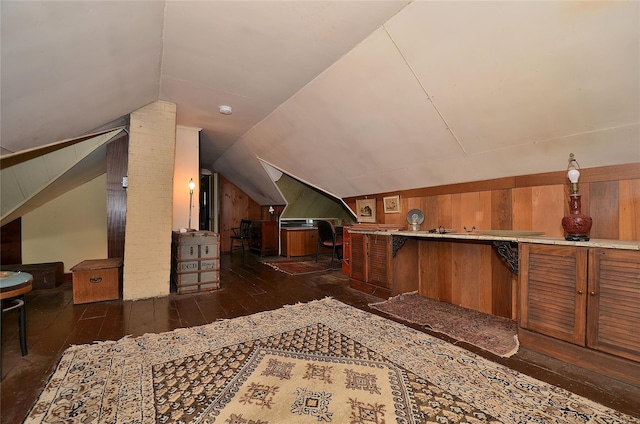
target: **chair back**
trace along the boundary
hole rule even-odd
[[[320,243],[328,242],[333,244],[335,240],[335,235],[336,233],[335,228],[330,221],[320,220],[317,225],[318,227],[318,234]]]
[[[240,225],[240,236],[244,238],[248,238],[250,237],[251,229],[251,225],[252,221],[250,220],[242,219]]]

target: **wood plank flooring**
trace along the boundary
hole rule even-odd
[[[221,289],[217,291],[184,295],[172,294],[166,297],[132,301],[113,301],[73,306],[71,282],[67,282],[57,288],[34,291],[26,295],[27,310],[28,356],[20,356],[17,319],[16,313],[5,313],[2,322],[2,370],[0,422],[10,424],[22,422],[55,368],[65,349],[71,345],[89,343],[98,340],[117,340],[127,335],[136,336],[151,332],[163,332],[179,328],[206,324],[222,318],[232,318],[330,296],[355,307],[384,316],[366,306],[381,299],[357,291],[349,287],[347,278],[339,271],[293,276],[276,271],[260,262],[253,254],[224,254],[221,260]],[[624,412],[640,417],[640,384],[633,386],[561,362],[522,348],[511,358],[500,358],[472,346],[459,344],[475,353]],[[416,329],[450,341],[448,337],[431,332],[414,325],[406,324]]]

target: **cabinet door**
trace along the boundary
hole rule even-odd
[[[342,264],[342,273],[346,275],[350,275],[350,259],[351,255],[350,240],[350,236],[347,225],[343,229],[343,241]]]
[[[390,288],[389,267],[389,260],[390,256],[389,247],[389,236],[370,235],[368,238],[367,249],[368,247],[368,282],[381,287]]]
[[[589,282],[587,344],[590,347],[640,362],[640,251],[623,251],[608,249],[591,249],[589,256]]]
[[[305,231],[304,238],[305,236],[304,243],[304,249],[305,255],[311,255],[316,253],[318,249],[318,230],[314,229]]]
[[[351,251],[350,268],[350,277],[356,280],[362,281],[366,281],[366,268],[365,263],[366,255],[365,244],[366,236],[362,234],[350,234],[350,247]]]
[[[585,346],[587,281],[587,249],[578,247],[537,245],[522,243],[520,247],[520,327],[579,345]]]

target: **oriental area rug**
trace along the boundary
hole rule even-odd
[[[304,423],[375,424],[408,423],[574,423],[579,422],[630,423],[638,420],[480,357],[449,343],[392,321],[328,298],[197,327],[72,347],[65,352],[57,368],[27,418],[25,423],[220,423],[249,424]]]
[[[334,269],[339,269],[341,266],[341,260],[334,258],[333,269],[331,265],[331,257],[320,256],[318,262],[315,261],[315,255],[312,260],[308,257],[304,257],[304,260],[270,261],[264,263],[267,265],[278,271],[291,275],[307,274],[312,273],[328,271]]]
[[[421,325],[428,329],[444,334],[456,340],[465,342],[483,349],[502,357],[509,357],[517,353],[519,346],[516,321],[484,313],[437,300],[421,296],[416,292],[410,292],[393,297],[383,302],[371,304],[369,306],[397,318],[413,323]]]

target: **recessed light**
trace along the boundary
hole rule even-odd
[[[232,114],[232,107],[224,105],[223,105],[219,107],[219,111],[221,114],[228,115]]]

